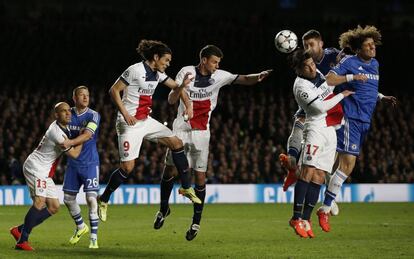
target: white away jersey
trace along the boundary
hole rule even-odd
[[[211,112],[216,108],[219,91],[223,86],[234,83],[233,82],[237,79],[238,75],[232,74],[226,71],[218,69],[212,74],[204,76],[202,75],[197,67],[193,66],[187,66],[182,68],[176,77],[176,83],[181,85],[184,77],[186,73],[190,73],[194,76],[194,78],[186,89],[193,106],[193,111],[194,115],[192,119],[189,120],[189,123],[185,122],[182,115],[185,109],[184,103],[180,100],[177,117],[174,122],[174,130],[188,130],[192,129],[205,130],[209,129],[209,123],[211,116]]]
[[[333,87],[328,86],[323,75],[317,70],[317,75],[315,79],[311,80],[305,79],[298,76],[294,83],[293,92],[296,100],[299,106],[304,110],[306,114],[306,118],[305,123],[307,122],[313,125],[322,126],[338,126],[342,124],[342,120],[343,116],[342,106],[338,103],[330,109],[322,113],[320,109],[316,109],[311,106],[312,103],[317,102],[322,102],[330,99],[335,96],[333,92]]]
[[[152,103],[152,97],[158,84],[166,81],[169,77],[164,73],[154,71],[144,62],[140,62],[130,66],[122,75],[118,78],[123,81],[127,86],[123,92],[122,101],[129,114],[133,115],[138,120],[146,119],[151,111]],[[118,111],[118,119],[124,120],[122,114]]]
[[[59,161],[60,157],[65,150],[62,150],[59,144],[64,141],[64,137],[69,138],[70,133],[68,128],[61,128],[55,120],[49,127],[38,146],[33,152],[29,155],[24,164],[25,169],[30,172],[36,175],[40,175],[44,177],[53,177],[54,173]]]

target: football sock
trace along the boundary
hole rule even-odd
[[[89,209],[89,221],[91,228],[91,238],[93,239],[97,239],[98,228],[99,220],[98,214],[97,212],[98,208],[97,201],[97,193],[95,192],[87,192],[86,194],[86,198]]]
[[[161,192],[161,196],[160,209],[161,213],[165,216],[169,206],[169,201],[170,195],[172,191],[174,184],[174,178],[176,178],[172,176],[171,178],[167,179],[166,180],[163,176],[160,183]]]
[[[303,214],[302,219],[307,220],[309,220],[313,209],[315,206],[318,200],[320,191],[321,185],[313,182],[310,182],[308,188],[305,198],[305,201],[303,210]]]
[[[178,171],[180,177],[181,183],[182,188],[187,189],[191,187],[191,173],[190,173],[188,161],[185,155],[183,147],[179,149],[170,151],[172,152],[172,157],[175,165]]]
[[[64,202],[69,211],[69,212],[75,223],[78,229],[83,229],[85,226],[83,219],[81,215],[81,210],[79,205],[76,201],[76,195],[65,192],[64,195]]]
[[[195,185],[195,192],[196,196],[203,202],[200,204],[194,203],[193,206],[194,211],[193,220],[193,224],[200,224],[202,212],[203,210],[205,197],[206,195],[206,185],[201,185],[203,186],[197,185]]]
[[[128,176],[128,174],[120,168],[117,168],[112,174],[109,180],[108,184],[105,189],[103,193],[100,197],[100,200],[106,203],[108,202],[111,195],[127,178]]]
[[[297,160],[298,162],[301,149],[302,142],[303,136],[303,131],[304,125],[300,120],[296,119],[293,126],[291,134],[288,139],[287,146],[289,156],[290,155],[296,158],[296,162]]]
[[[19,240],[18,239],[18,243],[22,243],[23,242],[28,241],[29,236],[33,228],[41,223],[46,219],[51,216],[50,212],[46,209],[48,208],[43,208],[42,210],[38,210],[33,206],[32,205],[27,213],[24,220],[24,226],[22,227],[21,236]]]
[[[334,200],[341,189],[343,182],[347,179],[347,175],[338,169],[337,169],[334,174],[331,178],[327,189],[325,193],[325,196],[323,204],[326,206],[330,207],[332,203],[333,199]]]
[[[294,192],[294,196],[293,215],[293,219],[297,220],[298,219],[302,217],[302,212],[305,198],[309,183],[306,182],[302,180],[298,180],[295,186]]]

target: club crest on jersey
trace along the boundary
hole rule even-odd
[[[300,93],[301,97],[304,99],[308,99],[309,95],[305,92],[301,92],[303,93]]]

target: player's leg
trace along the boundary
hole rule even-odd
[[[282,166],[286,169],[288,173],[284,180],[283,186],[283,190],[286,191],[290,185],[294,184],[297,180],[298,174],[297,165],[296,165],[300,155],[303,137],[303,132],[304,122],[305,118],[301,116],[296,116],[292,130],[287,143],[288,155],[280,154],[279,159]]]
[[[181,187],[179,191],[180,193],[188,198],[195,203],[201,203],[201,201],[196,195],[193,188],[191,186],[191,173],[186,155],[184,149],[182,141],[176,136],[171,136],[173,137],[161,138],[160,137],[159,142],[165,145],[171,149],[172,156],[174,164],[178,171],[179,176],[181,181]]]
[[[160,210],[156,213],[154,223],[154,229],[160,229],[163,225],[166,217],[170,214],[169,201],[170,196],[174,186],[174,181],[177,175],[177,171],[174,165],[173,166],[170,150],[168,150],[167,153],[166,164],[164,167],[163,173],[160,184],[161,199],[160,200]]]
[[[73,244],[77,244],[82,236],[89,232],[89,227],[85,224],[81,214],[81,210],[79,205],[76,200],[76,197],[77,193],[74,193],[66,191],[64,193],[64,202],[66,206],[68,209],[69,213],[74,221],[76,226],[73,236],[69,239],[69,243],[75,245]]]
[[[21,234],[19,239],[16,244],[15,249],[20,250],[33,250],[31,246],[28,243],[28,239],[31,232],[33,228],[40,224],[52,215],[57,213],[59,208],[59,201],[57,197],[56,188],[51,178],[35,177],[26,177],[27,172],[25,172],[25,177],[31,193],[33,201],[33,206],[31,206],[25,217],[23,226],[21,226]]]
[[[309,187],[309,183],[316,168],[306,165],[302,165],[301,172],[298,180],[294,188],[294,196],[293,211],[293,215],[289,222],[289,224],[295,231],[298,235],[305,238],[308,237],[302,218],[304,204],[307,191]]]
[[[139,155],[140,148],[144,137],[151,128],[147,122],[150,118],[146,120],[137,122],[134,126],[128,126],[123,123],[117,123],[118,144],[120,159],[121,160],[120,165],[111,175],[103,194],[98,197],[98,216],[104,223],[107,218],[107,209],[109,200],[113,192],[127,179],[129,174],[133,171],[135,164],[135,160]]]
[[[321,186],[324,182],[325,178],[325,172],[322,170],[316,169],[309,184],[307,192],[305,198],[303,211],[302,218],[304,221],[305,225],[305,229],[307,233],[310,238],[314,238],[315,236],[312,229],[310,218],[311,218],[311,214],[319,198],[319,197]]]
[[[98,215],[98,207],[97,198],[98,194],[97,191],[87,191],[86,194],[86,199],[89,210],[89,218],[91,231],[89,248],[95,249],[99,248],[98,243],[98,235],[97,237],[98,231],[99,218]]]
[[[186,239],[189,241],[193,240],[197,235],[200,229],[200,225],[202,213],[203,212],[204,204],[206,193],[206,172],[194,171],[195,177],[195,188],[194,188],[196,196],[201,200],[201,204],[195,203],[193,205],[193,218],[192,223],[189,229],[187,230],[186,235]]]
[[[70,165],[68,165],[65,174],[63,187],[64,195],[64,202],[67,208],[69,213],[74,221],[76,228],[73,235],[69,238],[69,243],[73,245],[77,243],[83,235],[89,232],[89,227],[85,224],[81,214],[81,209],[79,205],[76,200],[77,194],[82,183],[80,172],[83,169],[81,168]]]

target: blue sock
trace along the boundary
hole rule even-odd
[[[330,207],[332,203],[333,200],[335,200],[336,196],[337,195],[327,190],[325,192],[325,197],[323,203],[325,205]]]
[[[71,217],[74,219],[76,225],[79,226],[83,224],[84,222],[82,217],[80,213],[74,216]]]
[[[160,210],[163,215],[165,215],[166,214],[169,207],[169,201],[170,195],[172,191],[174,184],[174,178],[176,177],[172,177],[169,179],[164,179],[164,177],[162,177],[160,185],[161,190],[161,194]]]
[[[296,184],[295,186],[294,193],[293,215],[293,219],[297,220],[298,219],[302,217],[302,212],[305,198],[309,183],[299,179]]]
[[[320,191],[321,185],[313,182],[310,182],[308,188],[305,198],[305,202],[303,210],[303,214],[302,219],[307,220],[309,220],[313,209],[315,206],[318,200]]]
[[[195,185],[195,192],[196,196],[203,202],[200,204],[194,203],[193,206],[194,209],[193,222],[191,223],[196,224],[200,224],[202,212],[203,210],[205,197],[206,195],[206,185],[201,185],[203,186],[197,185]]]
[[[118,168],[112,173],[107,186],[106,187],[104,192],[100,197],[99,199],[104,202],[107,203],[109,200],[112,193],[128,178],[128,174],[120,168]]]
[[[181,148],[176,150],[172,150],[172,155],[173,161],[178,171],[180,178],[181,182],[181,186],[185,189],[186,189],[190,188],[191,184],[191,173],[190,173],[188,161],[185,155],[184,149],[182,148]]]
[[[28,241],[29,236],[33,228],[41,223],[46,219],[51,216],[51,215],[47,209],[48,208],[45,208],[39,211],[33,205],[26,214],[23,226],[21,229],[21,236],[19,240],[18,239],[18,243],[22,243],[23,242]]]

